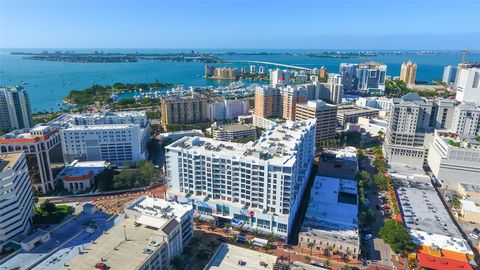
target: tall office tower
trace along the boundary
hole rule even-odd
[[[179,200],[192,202],[197,213],[203,218],[213,219],[238,225],[246,229],[257,229],[266,233],[272,232],[284,238],[289,237],[302,198],[309,179],[314,155],[315,137],[315,119],[297,122],[288,121],[284,124],[275,126],[256,141],[244,144],[220,141],[201,137],[185,137],[173,143],[166,147],[166,172],[170,196]]]
[[[443,82],[448,84],[453,83],[451,84],[455,83],[455,79],[457,74],[457,67],[450,65],[449,65],[444,68],[443,76],[442,81]]]
[[[283,86],[288,84],[290,79],[290,72],[287,70],[281,70],[277,68],[278,69],[271,70],[270,73],[270,82],[273,87],[279,86]]]
[[[413,63],[410,60],[407,62],[402,63],[400,77],[400,79],[408,85],[415,85],[416,73],[417,68],[417,64]]]
[[[257,86],[255,89],[255,115],[264,118],[276,117],[281,116],[283,111],[282,106],[282,98],[280,89],[275,87],[263,86]]]
[[[358,90],[368,93],[372,93],[383,94],[385,89],[385,83],[387,66],[385,64],[374,62],[368,62],[364,63],[360,63],[356,71],[356,79],[358,79]]]
[[[256,74],[256,66],[254,65],[250,65],[249,72],[250,70],[250,74]]]
[[[308,101],[308,95],[307,90],[303,87],[292,86],[288,86],[281,89],[282,103],[282,110],[283,108],[282,117],[285,119],[293,121],[295,120],[295,112],[297,103],[302,103]]]
[[[47,126],[39,126],[29,129],[15,130],[0,137],[0,154],[20,152],[24,152],[28,163],[29,174],[33,190],[38,193],[46,193],[54,190],[55,185],[54,181],[56,176],[55,173],[59,171],[55,167],[63,168],[63,158],[62,153],[61,138],[58,130]]]
[[[460,102],[473,102],[480,106],[480,68],[471,68],[465,69],[463,68],[458,70],[455,85],[456,83],[456,100]]]
[[[0,87],[0,129],[20,129],[33,127],[32,115],[29,98],[27,93],[22,87],[17,86],[13,87]]]
[[[358,83],[356,77],[356,71],[358,67],[358,64],[342,63],[340,64],[339,73],[342,77],[343,89],[346,91],[358,90]]]
[[[259,74],[264,74],[265,72],[265,67],[263,66],[259,66],[258,73]]]
[[[475,103],[471,103],[467,102],[468,103],[463,103],[456,106],[451,127],[451,131],[458,134],[464,138],[474,138],[480,130],[480,110]]]
[[[198,95],[192,94],[191,96],[175,97],[168,97],[162,98],[161,103],[162,121],[162,125],[164,129],[168,129],[168,125],[177,124],[192,124],[203,123],[208,122],[207,114],[208,110],[208,98]]]
[[[0,247],[9,240],[18,235],[27,235],[33,222],[33,209],[34,205],[33,196],[28,173],[27,165],[27,161],[24,153],[18,152],[9,154],[0,154],[0,183],[2,187],[2,192],[0,195],[0,214],[2,218],[0,220]]]
[[[393,98],[389,118],[385,141],[383,145],[383,149],[385,157],[389,162],[407,164],[415,166],[423,166],[426,157],[428,141],[426,137],[431,136],[433,129],[431,125],[432,106],[432,102],[422,98],[416,93],[409,93],[400,98]]]
[[[329,104],[321,100],[313,100],[305,103],[301,103],[297,104],[295,117],[296,121],[312,119],[316,119],[316,137],[315,139],[317,150],[318,151],[325,141],[335,138],[335,134],[337,122],[337,106]]]

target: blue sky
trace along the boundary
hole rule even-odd
[[[480,0],[357,0],[353,1],[331,0],[316,1],[250,0],[241,1],[227,0],[222,1],[188,0],[147,1],[137,0],[74,0],[52,1],[0,0],[0,47],[7,48],[284,48],[317,49],[334,48],[345,49],[458,49],[466,47],[480,49]]]

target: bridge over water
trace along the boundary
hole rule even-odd
[[[300,70],[310,71],[313,69],[299,66],[285,64],[279,63],[262,61],[248,60],[227,60],[228,62],[237,63],[243,63],[260,64],[273,66],[278,67],[282,67]]]

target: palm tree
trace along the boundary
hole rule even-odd
[[[184,260],[179,256],[175,256],[170,262],[170,263],[173,267],[173,268],[177,270],[181,270],[185,269]]]
[[[215,225],[215,220],[210,220],[209,223],[209,227],[212,232],[214,230],[216,226]]]
[[[323,263],[323,267],[330,269],[330,268],[332,265],[331,261],[328,259]]]
[[[258,237],[259,233],[259,229],[257,228],[255,228],[254,232],[253,230],[254,237]]]
[[[334,248],[333,246],[327,246],[328,256],[331,256],[333,254]]]
[[[268,235],[268,237],[269,241],[275,242],[274,241],[276,240],[276,236],[274,232],[270,232]]]
[[[248,240],[247,242],[247,246],[248,248],[252,248],[253,246],[253,240]]]
[[[352,266],[348,265],[350,264],[345,264],[345,266],[341,269],[344,270],[353,270]]]
[[[314,254],[313,253],[313,248],[315,244],[313,243],[315,242],[312,242],[308,241],[307,243],[307,247],[310,248],[310,255]]]
[[[238,235],[234,233],[234,234],[231,235],[231,238],[233,242],[236,242],[238,239]]]
[[[349,260],[351,255],[352,255],[352,251],[349,249],[346,250],[344,256],[345,254],[345,259],[348,261]]]

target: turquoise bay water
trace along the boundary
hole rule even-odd
[[[222,85],[228,84],[228,81],[219,81],[202,78],[204,63],[163,62],[143,61],[131,63],[71,63],[25,60],[21,56],[8,54],[12,51],[21,51],[13,49],[1,49],[0,54],[0,85],[15,85],[27,82],[25,86],[30,96],[33,111],[56,110],[61,108],[58,104],[73,89],[80,90],[90,86],[94,83],[108,85],[117,82],[129,83],[142,82],[153,82],[157,80],[161,82],[185,84],[185,86]],[[320,58],[314,58],[302,55],[245,55],[225,56],[224,59],[233,60],[251,60],[272,62],[302,66],[310,68],[325,66],[329,72],[337,72],[339,64],[343,62],[357,63],[372,60],[388,64],[387,74],[393,76],[399,75],[401,63],[410,59],[418,65],[417,80],[426,81],[441,79],[444,66],[452,64],[456,65],[460,60],[461,56],[457,54],[444,55],[425,56],[415,55],[391,55],[363,58],[344,59]],[[470,61],[480,61],[480,54],[468,56]],[[139,52],[165,52],[166,50],[139,50]],[[125,52],[133,50],[115,50],[105,49],[106,52],[120,51]],[[240,67],[240,64],[227,64],[231,66]],[[188,50],[168,50],[172,51],[190,51]],[[40,48],[32,51],[39,52]]]

